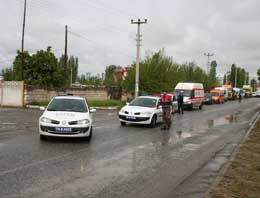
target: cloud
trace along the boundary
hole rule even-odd
[[[147,18],[149,23],[141,26],[142,40],[141,57],[144,57],[146,51],[155,51],[164,48],[167,55],[172,56],[174,60],[179,62],[194,61],[206,69],[206,58],[203,52],[212,52],[219,65],[218,71],[222,76],[234,61],[239,66],[244,66],[254,76],[259,65],[260,33],[260,13],[258,9],[260,5],[260,0],[239,1],[235,0],[220,0],[216,1],[200,0],[193,1],[187,0],[136,0],[128,1],[112,0],[108,3],[104,0],[78,0],[77,3],[67,0],[28,0],[25,45],[26,50],[33,52],[39,49],[45,49],[48,45],[55,49],[64,49],[64,37],[65,25],[68,24],[70,31],[81,36],[69,33],[68,44],[69,55],[79,56],[79,73],[103,73],[107,65],[112,64],[129,65],[135,60],[136,46],[135,38],[136,32],[136,25],[130,24],[130,19]],[[17,49],[21,47],[21,37],[23,6],[23,0],[0,0],[0,17],[7,20],[0,20],[1,29],[0,33],[0,69],[12,63],[7,61],[3,64],[1,60],[7,60],[13,58]],[[55,51],[56,56],[60,56],[63,51]]]

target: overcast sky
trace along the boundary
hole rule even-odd
[[[136,45],[135,38],[137,26],[130,24],[130,19],[147,19],[148,23],[141,26],[142,40],[141,57],[144,58],[146,52],[153,52],[164,48],[166,55],[173,57],[173,60],[179,63],[194,61],[205,69],[207,60],[203,52],[215,53],[211,60],[218,60],[218,75],[222,75],[230,69],[230,65],[234,63],[250,72],[251,76],[256,76],[256,71],[260,66],[260,0],[159,0],[72,0],[27,0],[28,5],[27,10],[25,37],[25,49],[32,53],[40,49],[45,49],[51,45],[57,57],[63,53],[64,43],[64,31],[66,23],[69,29],[68,40],[68,54],[79,57],[79,73],[99,73],[104,72],[106,66],[113,64],[127,66],[135,59],[136,51]],[[0,0],[0,68],[9,67],[15,55],[17,49],[21,49],[21,38],[23,7],[24,0]]]

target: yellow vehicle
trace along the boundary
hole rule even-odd
[[[243,85],[243,89],[245,94],[245,97],[251,97],[252,95],[252,87],[249,85]]]

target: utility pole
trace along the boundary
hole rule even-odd
[[[66,82],[67,78],[67,58],[68,60],[67,51],[67,36],[68,28],[66,24],[65,29],[65,45],[64,60],[64,78],[65,82]],[[67,83],[65,83],[65,86],[66,86]]]
[[[27,0],[25,0],[24,3],[24,11],[23,20],[22,35],[22,39],[21,54],[21,80],[25,79],[24,78],[24,40],[25,28],[26,16],[26,12]]]
[[[207,66],[207,72],[209,75],[210,71],[210,57],[214,55],[212,52],[212,54],[208,53],[204,53],[205,57],[206,55],[208,59]]]
[[[139,18],[137,21],[134,21],[132,18],[131,20],[131,24],[137,24],[137,40],[136,38],[137,44],[136,61],[136,68],[135,85],[135,97],[137,97],[139,93],[139,69],[140,53],[140,49],[141,43],[140,45],[141,40],[141,36],[142,36],[140,33],[140,26],[141,24],[145,24],[147,23],[147,19],[146,19],[143,21],[142,22]]]

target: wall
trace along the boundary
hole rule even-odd
[[[22,81],[0,81],[0,105],[3,106],[21,107],[23,106],[24,90],[24,86]]]
[[[47,101],[51,100],[51,98],[59,93],[60,91],[56,89],[43,88],[32,86],[25,86],[25,104],[28,104],[34,101]],[[81,88],[74,88],[66,89],[66,93],[72,93],[73,95],[85,97],[89,100],[105,100],[110,99],[110,95],[108,93],[106,88],[104,87],[85,87]]]

